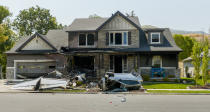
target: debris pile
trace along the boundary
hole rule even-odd
[[[114,73],[108,72],[104,75],[106,76],[102,78],[99,83],[100,88],[104,91],[119,92],[124,92],[130,90],[136,90],[140,89],[141,85],[142,80],[143,81],[141,76],[136,74],[128,73]]]

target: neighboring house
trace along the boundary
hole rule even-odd
[[[194,67],[192,63],[192,59],[193,58],[189,57],[183,60],[184,76],[185,77],[187,77],[187,74],[188,73],[189,75],[188,78],[189,76],[192,77],[194,76]],[[210,73],[210,60],[208,63],[208,70]],[[209,51],[208,57],[210,58],[210,48]],[[189,69],[187,70],[185,69]],[[186,71],[188,72],[186,73],[186,72]],[[201,63],[201,65],[202,65],[202,64]]]
[[[62,71],[70,71],[74,69],[80,70],[87,69],[82,71],[88,72],[88,76],[94,78],[99,78],[104,75],[105,72],[126,73],[135,70],[139,71],[143,75],[151,75],[151,71],[152,67],[164,69],[165,75],[153,76],[154,78],[167,77],[169,74],[179,79],[178,58],[178,54],[182,51],[175,43],[169,29],[167,28],[142,28],[137,17],[127,17],[118,11],[109,18],[83,18],[75,19],[71,25],[64,30],[52,30],[47,33],[47,35],[41,35],[37,33],[29,37],[21,38],[11,50],[7,52],[8,59],[7,60],[7,78],[17,78],[18,75],[22,75],[34,77],[47,73],[55,69]]]

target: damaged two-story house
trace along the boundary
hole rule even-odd
[[[23,75],[29,77],[36,77],[47,73],[56,69],[60,71],[69,71],[76,69],[78,70],[87,69],[82,72],[89,71],[93,71],[87,73],[89,77],[97,79],[104,75],[106,72],[123,73],[128,73],[133,71],[137,71],[143,75],[148,75],[154,78],[161,78],[168,77],[179,78],[178,59],[178,54],[182,51],[175,43],[169,28],[145,28],[141,27],[138,17],[127,17],[118,11],[109,18],[81,18],[75,19],[71,25],[62,30],[50,30],[45,36],[37,33],[29,37],[24,37],[19,40],[11,50],[7,52],[7,78],[18,78],[19,75]],[[152,72],[161,70],[165,73],[156,75]]]

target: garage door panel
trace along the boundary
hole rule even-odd
[[[54,62],[18,62],[17,65],[17,73],[47,73],[53,71],[55,69],[56,63]]]

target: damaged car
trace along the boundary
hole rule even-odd
[[[137,90],[141,88],[142,82],[143,81],[141,76],[138,73],[138,75],[135,73],[116,73],[108,72],[104,75],[106,76],[102,78],[99,83],[99,87],[104,91],[111,91],[116,92],[131,90]]]

